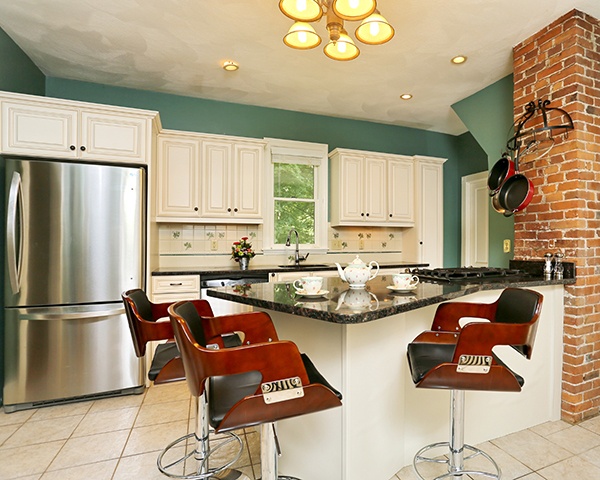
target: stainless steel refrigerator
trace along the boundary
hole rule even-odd
[[[135,355],[120,295],[126,289],[144,286],[145,212],[145,173],[143,169],[133,167],[8,158],[6,164],[6,217],[4,300],[4,377],[3,404],[6,412],[54,403],[144,391],[144,365]]]

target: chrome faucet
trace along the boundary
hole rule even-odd
[[[309,254],[308,252],[305,256],[301,256],[299,250],[299,235],[296,229],[293,228],[289,231],[285,245],[286,246],[291,246],[291,236],[293,232],[296,237],[295,253],[294,258],[294,265],[298,267],[301,261],[305,261],[308,258]]]

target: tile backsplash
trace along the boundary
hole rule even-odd
[[[256,252],[261,253],[263,246],[263,225],[229,225],[207,224],[200,225],[188,224],[159,224],[159,253],[164,256],[175,255],[230,255],[232,243],[244,236],[248,237]],[[402,229],[398,228],[352,227],[328,227],[328,247],[331,252],[402,252]]]

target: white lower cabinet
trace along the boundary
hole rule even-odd
[[[60,100],[27,95],[9,94],[0,91],[1,113],[1,153],[11,154],[72,159],[135,163],[147,163],[152,151],[152,123],[158,112],[154,112]]]

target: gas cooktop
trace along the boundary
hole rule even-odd
[[[451,282],[458,282],[479,281],[489,279],[497,279],[505,277],[513,277],[527,275],[522,270],[514,269],[497,268],[487,267],[460,267],[458,268],[446,268],[424,269],[420,268],[412,269],[411,273],[416,274],[422,280],[431,280]]]

